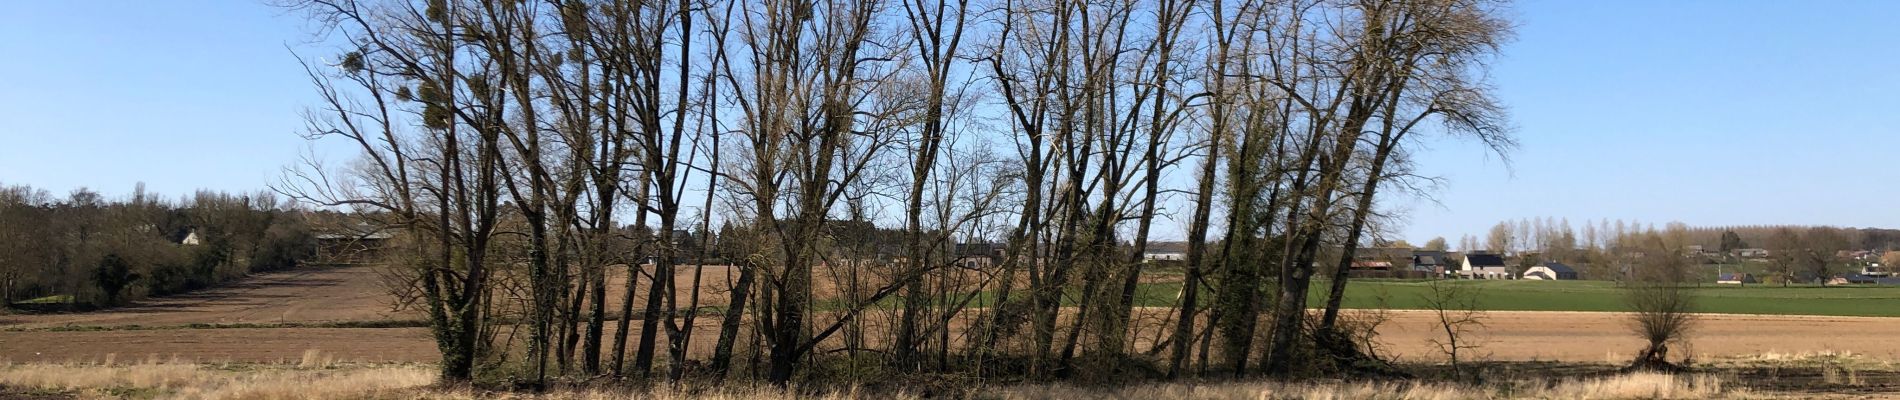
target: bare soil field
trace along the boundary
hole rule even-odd
[[[1738,315],[1730,314],[1702,314],[1692,331],[1688,348],[1677,348],[1676,354],[1689,353],[1700,359],[1757,355],[1770,353],[1789,354],[1848,352],[1879,360],[1900,361],[1900,318]],[[1475,354],[1493,361],[1625,362],[1644,344],[1629,327],[1625,314],[1592,312],[1491,311],[1478,337],[1482,346]],[[1441,359],[1429,341],[1442,335],[1429,311],[1390,311],[1390,320],[1379,329],[1379,341],[1386,345],[1386,354],[1405,360],[1430,360]]]
[[[190,293],[144,300],[129,306],[94,312],[41,314],[0,315],[0,329],[35,329],[75,326],[101,327],[135,325],[148,327],[196,324],[252,324],[409,320],[422,318],[419,314],[406,314],[393,311],[391,296],[381,283],[378,272],[372,267],[337,267],[333,268],[314,268],[258,274],[229,285]]]
[[[16,362],[99,362],[107,360],[134,361],[150,358],[187,360],[199,362],[238,362],[251,363],[296,362],[308,351],[314,350],[329,355],[336,361],[361,362],[436,362],[440,360],[427,328],[242,328],[238,329],[194,329],[0,332],[0,359]]]
[[[294,359],[310,349],[334,355],[337,361],[384,362],[437,362],[434,346],[425,328],[234,328],[83,331],[0,331],[0,359],[19,362],[99,360],[111,355],[124,359],[140,359],[152,355],[210,361],[265,362]],[[1900,321],[1875,318],[1808,317],[1713,315],[1705,316],[1686,350],[1700,360],[1766,354],[1852,353],[1879,360],[1900,361]],[[1495,312],[1478,338],[1484,345],[1474,352],[1479,358],[1497,361],[1621,362],[1642,345],[1624,326],[1619,313]],[[1430,343],[1438,332],[1425,312],[1392,312],[1391,319],[1379,330],[1384,353],[1401,361],[1428,361],[1441,359]],[[716,330],[712,319],[701,319],[692,350],[697,353],[709,352]]]
[[[157,357],[210,361],[269,362],[296,359],[312,349],[341,361],[382,362],[434,362],[438,359],[426,328],[407,327],[375,328],[323,327],[335,323],[413,320],[420,316],[393,311],[376,271],[366,266],[260,274],[235,285],[192,294],[149,300],[129,307],[89,313],[0,316],[0,360],[19,362],[56,362]],[[1879,360],[1900,361],[1900,318],[1730,315],[1702,315],[1688,347],[1676,350],[1703,359],[1776,353],[1787,354],[1848,352]],[[1502,361],[1620,362],[1641,345],[1619,313],[1492,311],[1476,338],[1484,345],[1474,353],[1481,358]],[[1429,341],[1441,334],[1428,311],[1390,311],[1379,331],[1383,353],[1403,361],[1428,361],[1440,358]],[[711,288],[701,295],[706,305],[723,303],[724,282],[732,276],[728,267],[709,267],[702,284]],[[717,317],[700,317],[691,351],[709,353],[716,330]],[[1164,318],[1160,309],[1146,309],[1135,318],[1144,326],[1137,336],[1151,340]],[[889,323],[888,313],[879,311],[863,316],[869,332]],[[257,324],[265,327],[196,327],[192,324]],[[618,312],[618,292],[610,294],[609,312]],[[864,340],[875,344],[882,335],[869,333]],[[680,286],[690,285],[690,274],[682,274]]]

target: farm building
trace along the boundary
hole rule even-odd
[[[322,264],[361,264],[381,261],[380,257],[389,240],[395,236],[391,231],[366,225],[317,232],[315,236],[317,253],[316,262]]]
[[[1458,272],[1460,276],[1473,279],[1511,279],[1513,276],[1505,262],[1503,256],[1496,254],[1474,252],[1465,255],[1462,267]]]
[[[1406,247],[1369,247],[1354,250],[1354,268],[1370,267],[1381,268],[1388,270],[1398,270],[1409,269],[1416,251]]]
[[[1871,264],[1860,267],[1860,275],[1875,277],[1886,277],[1894,275],[1892,268],[1878,263],[1871,263]]]
[[[956,258],[955,265],[966,268],[989,268],[996,264],[1002,257],[1005,249],[1003,245],[984,242],[972,242],[970,243],[956,243],[953,247],[953,251]]]
[[[1412,257],[1412,270],[1424,271],[1440,273],[1444,272],[1447,262],[1447,256],[1445,251],[1438,251],[1422,250],[1415,251]]]
[[[1759,281],[1754,275],[1745,273],[1724,273],[1719,276],[1716,283],[1721,284],[1746,284],[1759,283]]]
[[[1574,280],[1579,279],[1579,274],[1575,269],[1562,263],[1550,262],[1546,262],[1530,268],[1525,271],[1522,275],[1522,279],[1539,280]]]
[[[1143,259],[1150,262],[1159,261],[1183,261],[1187,260],[1188,243],[1175,241],[1158,241],[1148,243],[1143,254]]]
[[[1356,260],[1352,262],[1351,267],[1354,270],[1364,270],[1388,272],[1393,270],[1393,266],[1391,262],[1383,261],[1361,260]]]

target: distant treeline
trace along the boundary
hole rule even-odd
[[[1515,221],[1501,221],[1490,229],[1482,241],[1469,234],[1462,238],[1458,249],[1517,255],[1522,268],[1544,261],[1556,261],[1575,265],[1587,276],[1596,279],[1614,279],[1629,272],[1623,269],[1645,253],[1657,251],[1680,253],[1705,263],[1728,263],[1748,258],[1767,262],[1766,278],[1782,282],[1809,281],[1850,271],[1847,267],[1867,259],[1851,260],[1843,256],[1854,250],[1888,251],[1900,247],[1900,230],[1872,228],[1847,228],[1826,226],[1760,225],[1693,227],[1680,222],[1668,222],[1659,228],[1653,224],[1615,220],[1585,221],[1576,229],[1569,220],[1550,218],[1528,218]],[[1434,238],[1425,245],[1426,249],[1443,250],[1448,247],[1443,238]],[[1759,249],[1763,252],[1742,252],[1743,249]]]
[[[1778,234],[1814,232],[1816,229],[1829,230],[1839,234],[1849,250],[1887,250],[1900,249],[1900,230],[1876,228],[1848,228],[1821,226],[1795,225],[1745,225],[1733,226],[1693,227],[1686,230],[1692,244],[1700,244],[1711,250],[1718,249],[1721,245],[1725,232],[1733,232],[1736,236],[1730,240],[1740,239],[1741,248],[1756,248],[1771,249],[1777,246]]]
[[[1679,222],[1668,222],[1659,227],[1654,224],[1605,219],[1594,221],[1585,221],[1574,228],[1570,220],[1545,217],[1502,221],[1493,226],[1482,239],[1468,234],[1461,239],[1458,250],[1471,251],[1561,253],[1566,249],[1588,250],[1609,249],[1631,246],[1630,240],[1651,233],[1660,234],[1671,247],[1701,246],[1704,251],[1713,252],[1750,248],[1786,247],[1777,236],[1784,237],[1790,233],[1819,233],[1830,236],[1831,241],[1838,241],[1843,250],[1888,250],[1900,248],[1900,229],[1861,228],[1803,225],[1768,225],[1692,226]],[[1427,243],[1426,248],[1446,247],[1441,237]]]
[[[62,198],[28,186],[0,186],[0,296],[9,307],[86,308],[116,305],[144,297],[178,293],[212,286],[253,272],[291,268],[314,253],[313,235],[299,217],[271,193],[237,194],[203,191],[171,202],[146,192],[141,184],[128,198],[110,199],[90,189],[76,189]]]

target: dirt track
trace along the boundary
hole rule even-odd
[[[175,329],[190,324],[306,324],[417,319],[414,315],[391,312],[386,295],[373,269],[360,267],[263,274],[231,287],[146,302],[113,311],[75,314],[0,316],[0,360],[25,361],[99,360],[111,354],[122,360],[158,356],[210,361],[274,361],[299,359],[306,350],[319,350],[343,361],[435,362],[437,358],[432,341],[424,328],[318,328],[314,327]],[[1900,318],[1707,315],[1700,322],[1687,350],[1703,358],[1774,353],[1851,352],[1877,359],[1900,361]],[[1476,353],[1492,360],[1595,362],[1620,361],[1640,345],[1619,314],[1572,312],[1490,312],[1483,332],[1475,337],[1484,344]],[[1384,353],[1407,361],[1438,358],[1429,341],[1440,333],[1427,312],[1394,310],[1380,330]],[[693,352],[709,352],[715,319],[702,317]],[[69,330],[75,327],[120,327],[130,325],[170,329]],[[1159,322],[1159,315],[1141,315],[1137,321]],[[724,274],[709,274],[708,284],[724,278]],[[865,316],[875,324],[884,316]]]

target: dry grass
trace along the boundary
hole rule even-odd
[[[311,351],[301,361],[278,364],[196,364],[185,361],[151,359],[130,363],[105,362],[82,364],[0,364],[0,397],[7,393],[56,394],[85,398],[217,399],[582,399],[921,399],[920,395],[905,393],[870,393],[850,389],[818,393],[745,385],[675,390],[633,391],[622,388],[580,389],[537,394],[434,388],[435,371],[427,365],[366,364],[336,364],[320,352]],[[1111,388],[1081,387],[1057,384],[973,388],[960,397],[1005,400],[1030,399],[1505,399],[1509,398],[1578,399],[1692,399],[1754,397],[1752,393],[1726,385],[1720,379],[1706,375],[1632,374],[1590,379],[1520,379],[1479,386],[1424,382],[1271,382],[1153,383]]]
[[[255,364],[197,364],[186,361],[150,359],[132,363],[105,362],[81,364],[22,364],[0,363],[0,386],[29,393],[60,393],[82,398],[225,399],[394,398],[434,382],[437,372],[433,367],[421,365],[332,365],[325,355],[312,351],[298,364],[259,365]]]
[[[1091,389],[1054,385],[1007,388],[995,390],[978,397],[1013,400],[1020,399],[1290,399],[1380,399],[1401,400],[1502,399],[1532,398],[1537,399],[1697,399],[1751,397],[1749,392],[1724,386],[1720,379],[1704,375],[1680,376],[1641,373],[1609,377],[1572,380],[1527,380],[1475,386],[1438,383],[1403,382],[1315,382],[1303,383],[1235,382],[1204,384],[1164,383],[1109,389]]]

